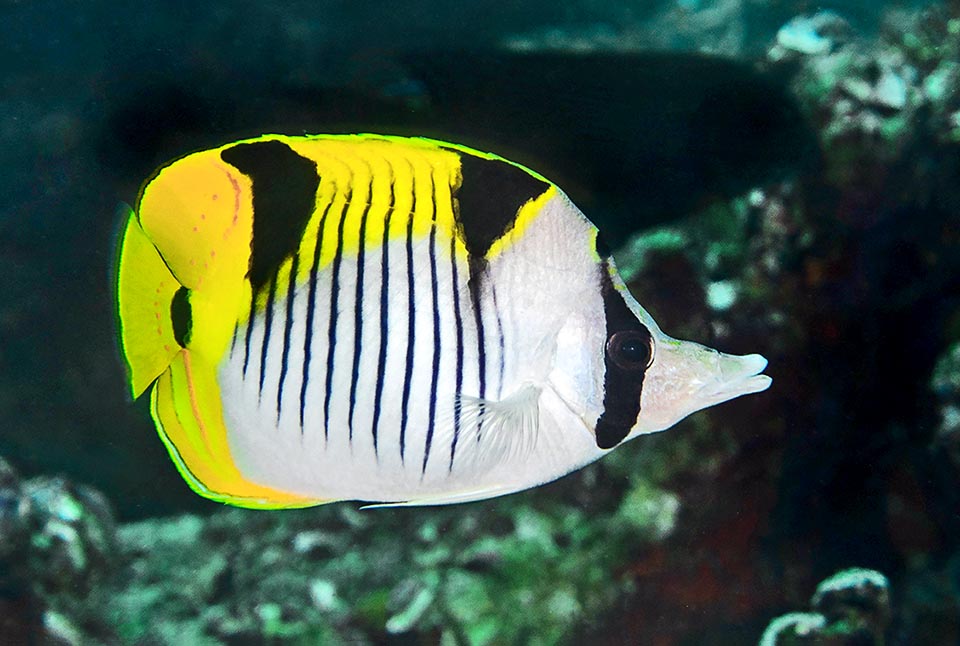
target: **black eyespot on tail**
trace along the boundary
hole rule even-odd
[[[275,139],[235,145],[222,151],[220,156],[223,160],[251,178],[253,198],[253,232],[251,244],[251,257],[248,275],[255,292],[266,285],[284,260],[294,254],[299,247],[305,228],[316,206],[316,195],[320,180],[315,162],[298,154],[285,143]]]
[[[190,340],[192,329],[192,313],[189,301],[189,290],[182,285],[173,296],[170,309],[174,338],[181,347],[186,347]]]
[[[610,449],[621,443],[636,423],[641,409],[640,405],[644,376],[653,359],[653,341],[649,330],[635,316],[611,281],[606,262],[600,264],[602,293],[607,329],[607,341],[605,349],[604,400],[604,410],[597,422],[595,431],[597,444],[601,449]]]

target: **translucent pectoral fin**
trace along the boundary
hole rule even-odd
[[[539,430],[539,399],[542,389],[529,383],[502,400],[493,400],[461,395],[458,400],[459,415],[456,421],[452,416],[438,419],[435,441],[452,447],[451,454],[452,466],[458,469],[469,469],[477,472],[487,470],[505,461],[515,459],[532,451],[536,444]],[[457,439],[452,441],[456,433]]]

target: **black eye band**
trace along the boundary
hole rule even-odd
[[[595,430],[597,446],[609,450],[624,440],[638,420],[644,376],[653,359],[653,341],[651,333],[626,304],[624,297],[613,284],[606,262],[599,265],[607,337],[604,360],[604,391],[603,412],[598,419]]]

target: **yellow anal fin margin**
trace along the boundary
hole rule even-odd
[[[308,507],[334,501],[319,500],[257,484],[246,479],[234,463],[228,444],[214,369],[186,350],[173,360],[169,369],[158,378],[151,394],[151,411],[160,436],[177,468],[190,487],[199,494],[213,500],[240,507],[270,509]]]

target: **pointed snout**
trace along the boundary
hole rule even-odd
[[[634,433],[649,433],[667,428],[694,412],[744,395],[763,391],[772,384],[771,378],[761,373],[767,365],[767,360],[759,354],[739,355],[726,354],[693,342],[668,339],[657,340],[653,362],[645,376],[641,398],[641,413]]]

